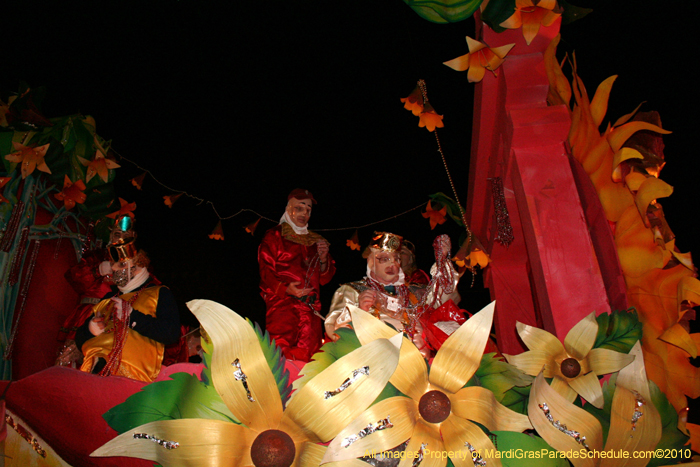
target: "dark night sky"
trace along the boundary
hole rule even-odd
[[[20,80],[49,89],[43,112],[51,118],[80,112],[94,116],[100,136],[113,140],[113,150],[151,172],[168,189],[149,178],[139,192],[127,181],[143,171],[124,160],[118,172],[118,195],[138,204],[136,228],[160,278],[184,301],[196,298],[214,299],[259,322],[264,307],[258,295],[256,249],[262,235],[273,223],[262,220],[253,238],[242,229],[258,217],[249,211],[223,221],[226,240],[219,243],[206,238],[218,221],[247,208],[276,221],[282,213],[288,192],[297,187],[309,188],[319,201],[309,225],[329,238],[340,270],[323,295],[331,294],[338,284],[364,275],[363,259],[344,245],[356,227],[393,216],[426,202],[428,194],[451,191],[433,138],[400,103],[422,77],[427,82],[429,99],[446,123],[439,135],[462,203],[467,193],[473,88],[465,76],[441,64],[468,51],[464,36],[474,36],[474,19],[450,25],[435,25],[422,19],[399,0],[347,2],[221,2],[174,0],[135,2],[21,2],[22,6],[4,7],[0,40],[3,62],[0,89],[3,98],[17,90]],[[661,203],[682,251],[697,249],[697,227],[691,218],[697,165],[693,137],[697,132],[695,73],[691,73],[693,36],[686,18],[697,18],[698,2],[666,1],[580,1],[595,10],[590,16],[562,28],[560,52],[576,50],[579,71],[591,94],[602,79],[617,73],[608,115],[613,121],[646,100],[644,110],[660,110],[664,127],[675,132],[665,138],[667,166],[660,177],[675,187],[674,195]],[[417,211],[359,231],[363,246],[375,228],[403,234],[418,244],[420,266],[430,267],[430,242],[437,233],[449,233],[455,242],[461,231],[448,223],[432,231]],[[476,291],[463,286],[464,307],[477,312],[488,298],[477,283]],[[163,205],[162,196],[183,190],[214,205],[183,197],[170,210]]]

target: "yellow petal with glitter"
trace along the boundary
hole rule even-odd
[[[289,418],[295,422],[311,437],[316,436],[324,442],[333,438],[352,420],[362,413],[378,396],[395,370],[399,360],[399,351],[403,336],[399,333],[390,339],[378,339],[364,345],[338,360],[312,379],[291,398],[284,413],[284,419]],[[368,366],[369,375],[358,375],[354,381],[335,395],[327,397],[325,393],[339,390],[347,378],[352,378],[354,371]]]
[[[277,427],[282,416],[282,404],[274,377],[260,347],[258,337],[250,324],[236,313],[225,306],[209,300],[194,300],[186,303],[214,343],[211,372],[214,386],[224,402],[235,417],[248,427],[260,432],[268,429]],[[235,373],[238,369],[234,364],[237,359],[242,371],[245,376],[250,395],[246,389],[243,381],[236,378]]]
[[[442,453],[444,449],[444,445],[437,425],[426,422],[418,418],[410,440],[405,450],[406,453],[412,453],[401,460],[398,467],[413,467],[414,463],[420,454],[422,445],[426,445],[423,449],[423,458],[418,465],[421,467],[444,467],[447,463],[447,459],[437,455],[430,455],[430,451],[437,453]]]
[[[520,337],[530,350],[539,350],[545,352],[549,355],[554,356],[565,352],[563,345],[557,337],[548,332],[536,327],[517,322],[516,324],[516,328]]]
[[[97,457],[126,456],[150,460],[168,466],[215,465],[252,465],[250,454],[250,447],[257,433],[243,426],[219,420],[193,419],[180,419],[151,422],[128,431],[120,435],[93,452],[90,456]],[[170,450],[149,439],[134,439],[136,433],[148,435],[166,441],[177,442],[180,446]]]
[[[579,360],[583,360],[592,348],[598,331],[598,325],[593,311],[577,323],[567,334],[564,341],[564,346],[569,355]]]
[[[368,409],[344,428],[331,442],[322,462],[338,461],[361,457],[368,451],[378,453],[396,446],[408,440],[412,435],[414,426],[418,417],[417,403],[411,398],[397,396],[379,402]],[[343,447],[343,443],[349,443],[351,438],[370,425],[376,426],[381,420],[390,419],[392,427],[376,431],[351,443],[347,447]]]
[[[463,324],[451,335],[444,342],[434,358],[429,376],[430,383],[445,389],[453,394],[460,390],[473,375],[479,367],[492,325],[495,306],[495,300],[475,314]]]
[[[685,350],[692,358],[696,358],[698,354],[698,349],[690,334],[679,324],[677,323],[665,330],[659,339],[663,341]]]
[[[520,432],[533,428],[527,416],[513,411],[509,409],[497,401],[493,393],[485,388],[477,386],[463,388],[455,394],[449,396],[452,408],[452,413],[459,417],[475,421],[483,425],[491,431],[509,431]]]
[[[612,373],[620,370],[628,365],[634,360],[634,356],[615,351],[608,349],[597,348],[590,351],[587,358],[590,369],[597,375],[602,375]]]
[[[405,337],[400,352],[398,368],[388,381],[404,394],[417,400],[424,394],[428,385],[428,379],[427,366],[423,357],[415,345]],[[390,338],[397,332],[372,315],[352,305],[348,305],[357,337],[361,344],[365,345],[379,338]]]
[[[585,448],[572,437],[557,429],[548,419],[539,405],[546,404],[552,419],[566,425],[569,430],[575,430],[586,438],[586,443],[591,450],[600,450],[602,446],[602,429],[597,419],[591,414],[567,401],[547,384],[542,373],[535,380],[532,387],[528,404],[528,415],[537,433],[551,446],[558,451],[567,452],[577,452]],[[569,458],[575,467],[595,467],[596,459],[578,458]]]
[[[670,196],[673,192],[673,187],[660,179],[653,177],[649,177],[641,184],[635,197],[635,203],[640,215],[644,221],[644,223],[648,228],[650,225],[649,220],[646,214],[649,204],[653,201],[659,198],[664,198]]]
[[[485,460],[485,452],[495,452],[495,447],[487,435],[475,424],[459,417],[455,416],[450,416],[441,424],[441,430],[445,446],[445,450],[449,453],[450,451],[454,454],[450,457],[455,467],[474,467],[475,463],[472,456],[472,453],[466,443],[472,446],[475,451],[480,452]],[[488,459],[487,463],[490,467],[502,465],[499,458],[493,457]]]

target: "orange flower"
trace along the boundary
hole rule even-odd
[[[515,13],[505,21],[500,24],[501,28],[516,29],[522,26],[523,34],[527,44],[529,45],[539,32],[540,25],[549,26],[561,15],[561,9],[557,4],[556,0],[516,0],[516,4]]]
[[[139,190],[143,189],[142,188],[143,182],[147,172],[143,172],[142,174],[138,176],[131,179],[131,181],[132,185],[136,187]]]
[[[56,199],[64,201],[64,205],[66,209],[72,209],[76,203],[81,204],[85,202],[87,195],[83,192],[86,188],[85,184],[81,179],[74,183],[73,183],[67,175],[65,175],[64,182],[64,186],[62,191],[53,195]]]
[[[51,172],[45,162],[44,157],[50,144],[48,144],[38,147],[28,147],[16,142],[13,142],[14,147],[16,152],[10,154],[5,156],[6,160],[17,163],[21,163],[21,168],[22,178],[24,179],[36,169],[50,174]]]
[[[3,189],[6,184],[11,180],[11,177],[0,177],[0,203],[5,202],[9,202],[3,195]]]
[[[468,268],[472,271],[477,265],[482,269],[486,267],[491,260],[487,252],[483,248],[478,240],[474,236],[470,242],[465,241],[462,245],[453,259],[459,268]]]
[[[350,250],[355,250],[359,251],[360,249],[359,239],[358,235],[358,231],[356,230],[350,239],[347,240],[346,245],[352,249]]]
[[[86,177],[86,182],[89,183],[92,178],[96,175],[100,176],[104,183],[107,183],[109,174],[108,170],[118,168],[121,166],[114,161],[106,158],[101,150],[97,149],[95,156],[91,162],[79,156],[78,158],[83,165],[88,167]]]
[[[467,36],[466,39],[469,49],[469,53],[443,63],[456,71],[464,71],[468,69],[468,80],[470,83],[482,81],[486,70],[491,71],[496,76],[495,70],[503,63],[505,57],[515,44],[506,45],[494,48],[490,48],[485,44],[475,40]]]
[[[443,115],[438,115],[430,103],[426,101],[424,104],[424,108],[420,115],[419,127],[426,127],[430,132],[434,131],[436,127],[439,128],[443,128],[444,126],[442,119],[443,119]]]
[[[164,204],[170,208],[172,208],[172,206],[182,194],[183,193],[179,193],[174,195],[169,195],[163,196],[164,202]]]
[[[212,233],[207,236],[211,239],[218,240],[224,240],[224,235],[221,221],[219,221],[216,226]]]
[[[133,211],[136,209],[136,203],[129,203],[125,200],[119,197],[120,206],[119,210],[107,215],[108,218],[116,219],[123,215],[127,215],[134,219]]]
[[[250,234],[253,235],[259,223],[261,218],[258,218],[257,220],[252,223],[248,224],[245,228],[245,231]]]
[[[423,110],[423,105],[424,101],[422,92],[419,85],[417,85],[408,97],[399,99],[404,103],[404,108],[408,110],[412,111],[413,115],[419,116]]]
[[[435,228],[437,224],[442,224],[445,222],[446,208],[444,205],[442,209],[436,210],[431,206],[431,201],[428,201],[426,209],[426,212],[422,213],[422,217],[429,219],[430,221],[431,230]]]

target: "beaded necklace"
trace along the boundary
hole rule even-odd
[[[100,376],[108,376],[117,374],[121,363],[122,353],[128,334],[129,327],[128,323],[132,309],[132,305],[144,289],[142,288],[127,300],[123,300],[122,307],[122,313],[121,317],[116,313],[112,312],[113,329],[110,331],[114,333],[113,342],[113,347],[108,356],[106,365],[99,373]]]

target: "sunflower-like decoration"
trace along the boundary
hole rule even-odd
[[[472,462],[479,450],[495,450],[493,443],[475,421],[490,430],[521,431],[533,428],[526,416],[514,412],[496,401],[494,394],[486,388],[476,386],[464,387],[478,369],[492,324],[495,301],[468,320],[444,342],[434,359],[428,376],[428,367],[417,348],[408,341],[401,348],[399,364],[390,382],[407,397],[399,396],[386,399],[372,406],[353,421],[331,442],[323,459],[323,463],[361,457],[368,452],[381,452],[395,447],[410,439],[405,451],[412,456],[406,456],[399,466],[410,465],[420,459],[420,466],[446,466],[447,460],[441,453],[451,453],[453,461]],[[350,305],[353,326],[363,347],[395,333],[391,328],[369,314]],[[489,459],[489,465],[500,466],[500,459]],[[378,431],[379,425],[387,428]],[[430,451],[441,455],[430,455]]]
[[[579,322],[567,333],[563,345],[557,337],[546,331],[518,322],[516,326],[520,337],[530,350],[518,355],[504,355],[507,361],[525,373],[536,376],[544,369],[544,377],[553,378],[552,387],[570,402],[574,401],[577,393],[590,403],[599,408],[603,406],[603,395],[598,376],[615,372],[626,366],[633,360],[634,356],[603,348],[593,349],[598,329],[595,313],[591,313]]]
[[[397,366],[402,336],[396,333],[391,339],[380,339],[343,357],[310,381],[293,395],[285,410],[272,373],[266,361],[253,328],[235,312],[213,301],[193,300],[188,305],[210,337],[213,345],[212,364],[212,382],[225,404],[242,425],[219,420],[199,419],[166,420],[148,423],[124,433],[93,452],[93,456],[123,456],[143,458],[169,466],[202,465],[225,465],[267,467],[319,466],[326,448],[317,444],[331,439],[374,400],[384,387]],[[355,461],[337,465],[353,466]],[[357,460],[357,465],[366,465]]]

